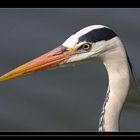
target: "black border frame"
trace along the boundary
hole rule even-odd
[[[135,7],[138,8],[140,7],[140,2],[137,0],[85,0],[87,1],[81,0],[75,0],[77,1],[71,0],[37,0],[39,1],[35,0],[1,0],[0,3],[0,8],[126,8],[124,7],[129,8]]]
[[[20,1],[22,0],[8,0],[10,1],[5,0],[1,0],[0,3],[0,8],[139,8],[140,6],[140,5],[138,0],[126,0],[128,1],[122,0],[85,0],[87,1],[81,0],[77,1],[69,0],[70,1],[66,0],[37,0],[39,1],[32,0],[24,1],[26,0]],[[0,132],[0,137],[112,137],[110,138],[115,137],[139,137],[140,135],[140,133],[138,132],[18,132],[12,131],[14,132],[10,132],[6,131],[8,132]]]

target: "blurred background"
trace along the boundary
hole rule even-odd
[[[51,132],[49,131],[58,132],[79,131],[90,132],[98,131],[98,122],[101,110],[108,84],[108,77],[105,68],[102,64],[89,62],[72,67],[67,67],[63,69],[55,69],[51,71],[44,71],[9,81],[0,84],[0,131],[36,131]],[[140,67],[139,63],[140,57],[140,9],[132,9],[127,8],[123,9],[118,8],[114,9],[109,8],[92,8],[88,9],[84,8],[57,9],[51,8],[41,9],[0,9],[0,75],[1,75],[18,66],[58,46],[62,43],[72,34],[84,27],[94,24],[102,24],[110,27],[119,35],[125,46],[128,52],[128,54],[133,64],[138,84],[140,79]],[[122,112],[120,120],[120,131],[140,131],[140,94],[132,87]]]

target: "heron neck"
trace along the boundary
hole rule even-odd
[[[123,47],[117,47],[113,49],[115,50],[111,50],[111,52],[106,53],[106,56],[104,56],[104,60],[103,62],[107,70],[108,74],[109,82],[108,89],[103,107],[99,124],[99,131],[119,131],[119,121],[120,115],[122,108],[127,96],[129,88],[130,81],[129,68],[128,59],[127,61],[126,53]]]

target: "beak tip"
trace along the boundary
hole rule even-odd
[[[3,81],[7,81],[7,79],[3,76],[1,76],[0,79],[0,83],[5,82]]]

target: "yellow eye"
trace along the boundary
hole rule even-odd
[[[82,45],[82,49],[86,50],[90,50],[92,46],[92,44],[88,43],[86,43]]]

